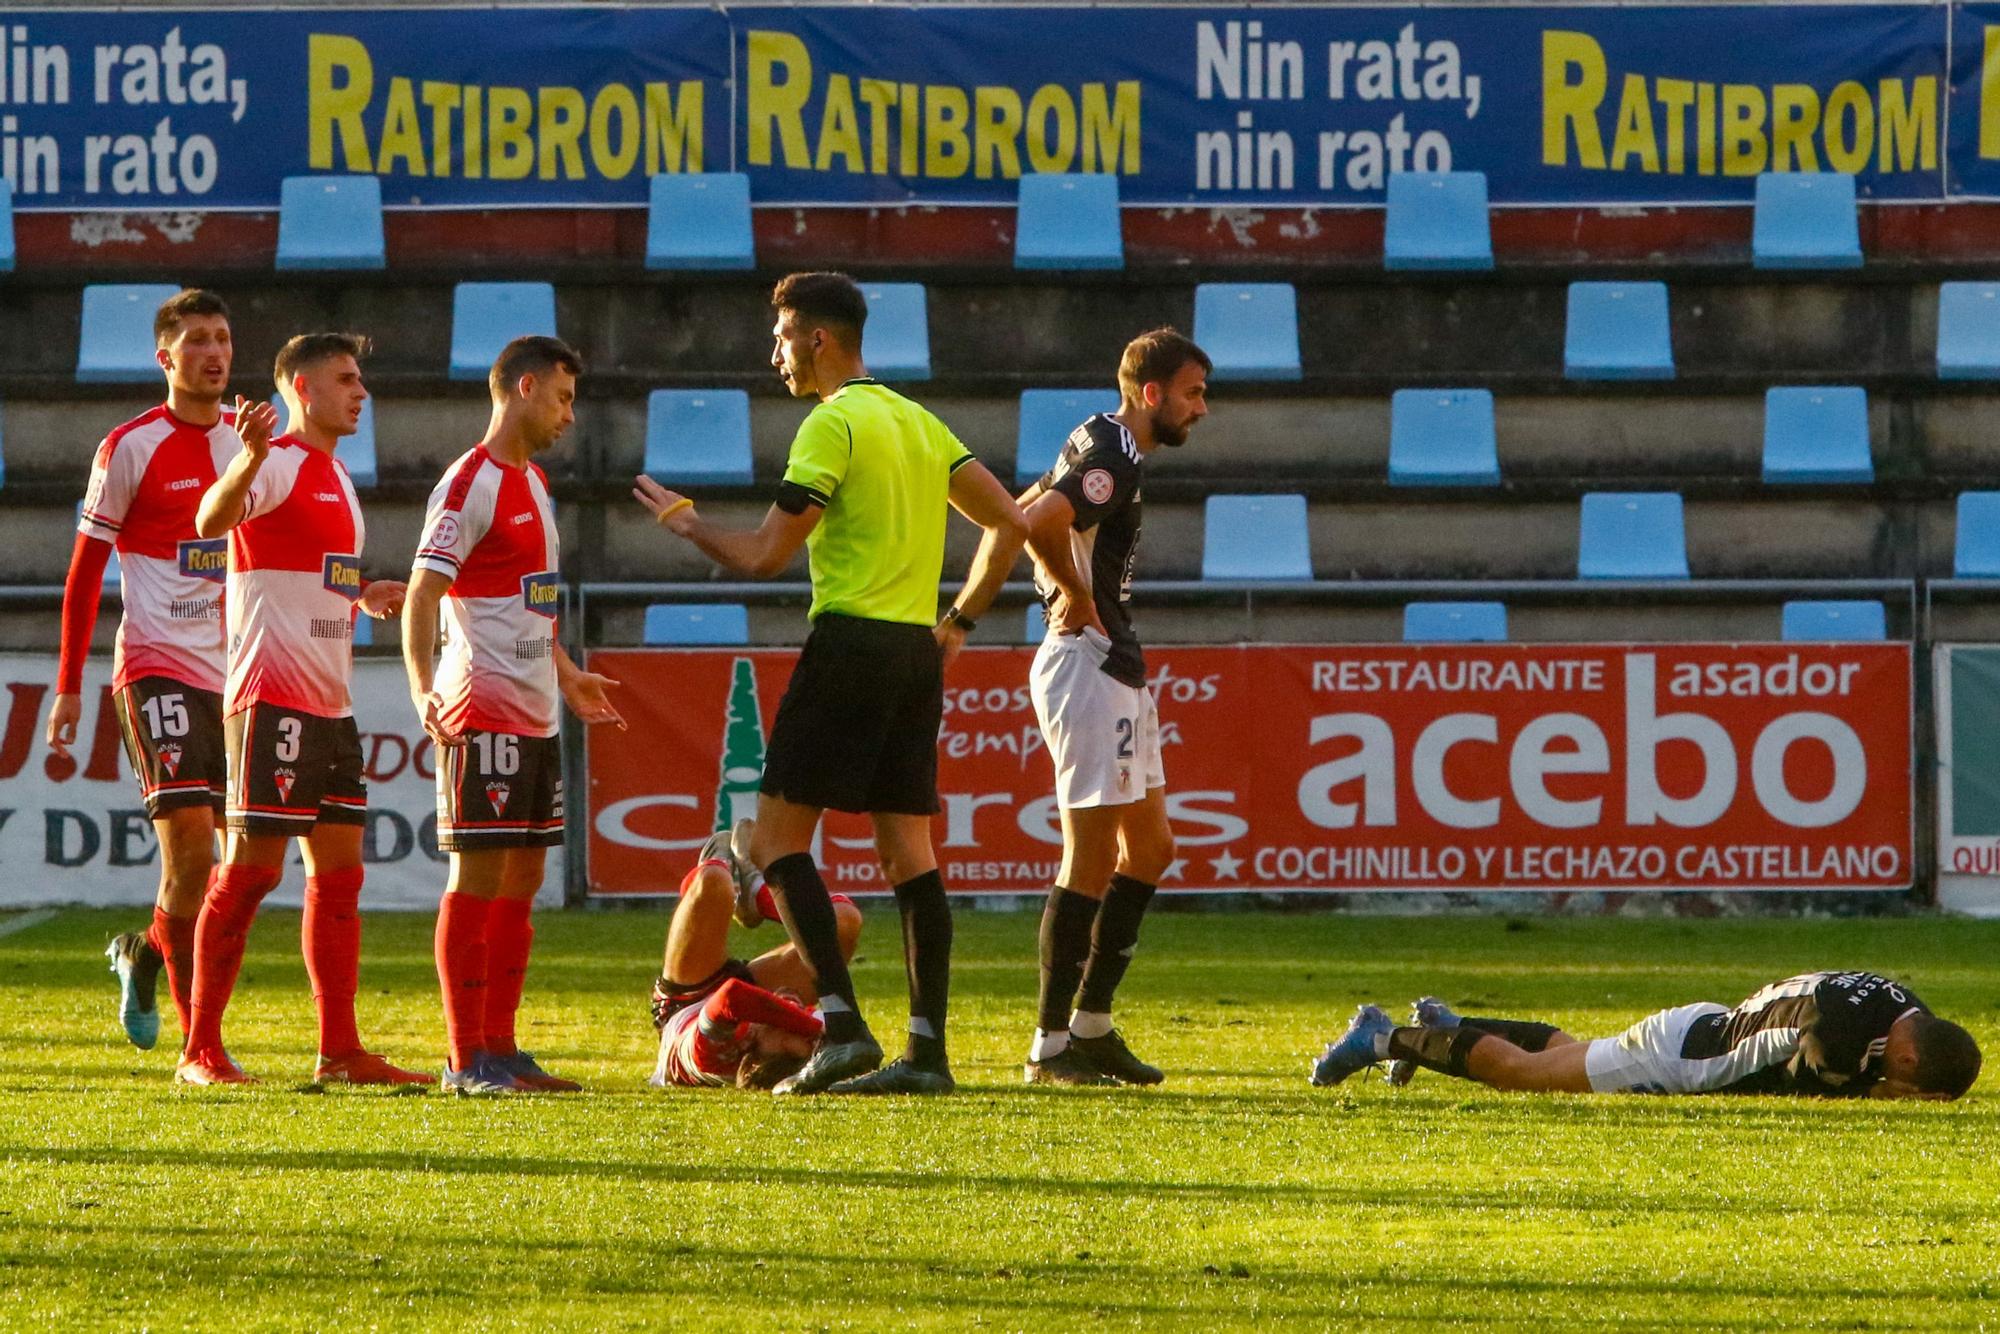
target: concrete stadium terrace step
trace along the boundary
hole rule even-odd
[[[761,269],[839,266],[920,270],[961,266],[1012,270],[1014,208],[916,206],[888,208],[757,209],[753,218]],[[643,272],[647,211],[635,208],[389,212],[385,220],[388,266],[466,273],[598,265]],[[1496,266],[1547,265],[1575,267],[1749,265],[1753,213],[1746,206],[1493,210],[1492,227]],[[1127,262],[1132,268],[1314,264],[1380,270],[1384,215],[1380,209],[1189,208],[1129,208],[1123,212]],[[276,213],[24,213],[17,215],[18,280],[47,270],[162,272],[199,253],[203,268],[271,270],[278,240]],[[2000,204],[1863,205],[1858,216],[1867,264],[1943,269],[2000,260]]]

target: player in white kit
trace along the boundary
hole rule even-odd
[[[1164,1074],[1134,1056],[1110,1021],[1111,1001],[1130,961],[1147,906],[1176,853],[1167,815],[1158,717],[1147,683],[1143,653],[1126,609],[1141,527],[1141,476],[1145,459],[1161,446],[1178,447],[1207,412],[1205,393],[1210,360],[1194,342],[1167,327],[1140,335],[1127,345],[1119,366],[1120,406],[1115,414],[1097,414],[1074,428],[1053,468],[1019,499],[1030,523],[1037,589],[1047,608],[1048,631],[1031,667],[1031,695],[1054,766],[1064,845],[1061,869],[1047,901],[1040,931],[1041,970],[1038,1025],[1024,1073],[1029,1082],[1072,1084],[1157,1084]]]
[[[449,880],[440,908],[434,944],[449,1044],[444,1086],[462,1095],[576,1091],[578,1084],[547,1073],[515,1040],[515,1023],[533,939],[531,904],[543,881],[546,850],[563,843],[564,807],[558,722],[562,701],[584,722],[625,724],[604,694],[613,681],[575,667],[556,638],[562,591],[555,519],[547,478],[531,457],[553,446],[574,422],[575,383],[583,368],[579,353],[555,338],[528,335],[504,347],[488,376],[493,408],[485,438],[448,468],[431,496],[412,575],[405,619],[405,659],[413,703],[438,752],[438,842],[450,858]],[[434,661],[440,620],[445,631],[442,663]]]

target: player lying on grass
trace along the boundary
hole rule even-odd
[[[651,995],[654,1023],[660,1034],[658,1061],[650,1082],[656,1086],[771,1088],[804,1066],[822,1033],[822,1021],[811,1009],[818,997],[813,971],[795,943],[788,942],[747,962],[728,956],[727,935],[731,918],[748,928],[780,919],[770,890],[747,860],[750,821],[739,824],[733,854],[729,834],[713,835],[680,886],[680,900],[668,931],[663,969]],[[839,946],[844,959],[852,959],[861,929],[861,915],[850,897],[831,895]]]
[[[1613,1038],[1579,1040],[1546,1023],[1458,1016],[1436,998],[1427,997],[1413,1006],[1412,1026],[1398,1027],[1378,1006],[1362,1005],[1342,1037],[1328,1044],[1312,1071],[1312,1084],[1327,1087],[1385,1059],[1394,1060],[1390,1082],[1403,1082],[1419,1067],[1513,1091],[1684,1094],[1715,1092],[1947,1100],[1963,1095],[1979,1074],[1982,1054],[1966,1029],[1934,1015],[1906,986],[1867,972],[1821,972],[1796,976],[1767,986],[1732,1009],[1707,1001],[1659,1011]]]

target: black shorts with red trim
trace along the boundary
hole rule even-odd
[[[230,769],[225,821],[231,831],[255,835],[306,836],[320,823],[362,825],[366,822],[367,794],[358,729],[352,717],[332,718],[257,702],[228,717],[224,724]]]
[[[143,803],[150,819],[172,810],[207,807],[222,814],[226,773],[221,696],[167,677],[147,676],[130,682],[114,694],[114,703],[127,756],[140,783]]]
[[[655,1032],[663,1029],[672,1018],[690,1006],[703,1003],[726,982],[734,978],[756,986],[758,981],[746,961],[728,957],[712,974],[696,982],[678,983],[663,975],[655,979],[650,1000]]]
[[[560,739],[487,731],[463,732],[464,745],[440,749],[437,770],[438,816],[438,847],[444,852],[561,846],[564,839],[564,803]]]

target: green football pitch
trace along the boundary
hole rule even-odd
[[[1350,1328],[1969,1329],[2000,1322],[2000,1067],[1955,1106],[1502,1095],[1430,1075],[1399,1091],[1371,1078],[1316,1091],[1304,1079],[1309,1060],[1361,999],[1400,1006],[1426,990],[1478,1011],[1546,1017],[1583,1036],[1606,1033],[1664,1004],[1739,997],[1789,972],[1836,966],[1891,972],[2000,1051],[2000,925],[1951,920],[1580,921],[1155,913],[1120,1004],[1134,1047],[1171,1072],[1161,1090],[1043,1090],[1019,1084],[1035,983],[1033,914],[960,914],[951,1031],[961,1095],[945,1100],[864,1102],[646,1088],[655,1046],[645,1006],[666,917],[652,913],[543,915],[522,1036],[551,1069],[585,1080],[585,1095],[480,1103],[355,1092],[305,1095],[313,1035],[293,912],[260,919],[228,1031],[256,1089],[176,1091],[166,1050],[137,1054],[116,1031],[102,945],[138,914],[72,910],[0,937],[0,1320],[8,1328],[542,1328],[1231,1327],[1275,1319]],[[371,917],[363,962],[363,1033],[387,1055],[435,1068],[442,1041],[427,918]],[[855,976],[880,1033],[897,1030],[903,983],[894,915],[871,911]]]

